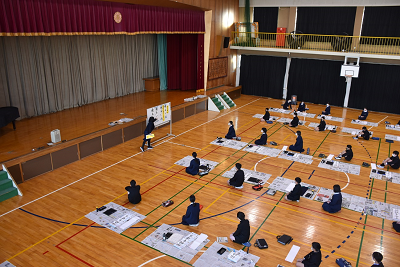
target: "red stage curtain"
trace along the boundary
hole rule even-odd
[[[194,34],[188,34],[184,35],[167,35],[167,65],[168,89],[192,90],[202,88],[204,87],[203,81],[198,82],[203,76],[201,71],[204,59],[200,59],[200,54],[198,54],[199,40],[203,40],[200,49],[203,49],[204,35],[199,38],[200,35]]]
[[[205,33],[204,11],[199,11],[183,10],[170,8],[127,4],[89,0],[0,0],[0,35],[20,36],[45,35],[66,35],[113,34],[117,33],[122,34],[157,33]],[[114,21],[114,14],[117,12],[121,13],[123,19],[118,23]]]

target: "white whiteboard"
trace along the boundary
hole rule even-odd
[[[147,121],[152,116],[156,119],[157,119],[154,124],[156,128],[157,127],[171,121],[171,112],[172,114],[171,107],[171,103],[169,102],[164,104],[147,109]]]

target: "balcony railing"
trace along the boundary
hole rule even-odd
[[[358,36],[336,35],[321,35],[292,33],[281,33],[241,32],[233,32],[232,46],[269,48],[286,49],[296,49],[320,51],[345,52],[387,55],[400,55],[400,38],[396,37],[368,37]]]

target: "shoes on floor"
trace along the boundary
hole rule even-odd
[[[382,164],[378,165],[377,166],[377,167],[383,169],[385,166]]]
[[[149,146],[148,149],[153,149],[153,147],[151,146]]]
[[[188,225],[192,227],[196,227],[200,224],[198,223],[196,224],[190,224]]]
[[[145,151],[143,147],[140,147],[141,151],[144,152]]]
[[[342,158],[338,156],[339,157],[335,157],[335,159],[340,160]]]
[[[237,189],[242,189],[243,187],[243,185],[239,187],[234,187]]]

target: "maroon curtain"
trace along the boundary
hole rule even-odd
[[[204,16],[204,11],[183,10],[170,8],[150,6],[134,5],[121,3],[87,0],[0,0],[0,35],[10,35],[14,36],[23,35],[65,35],[106,34],[123,33],[127,34],[150,33],[204,33],[205,29]],[[121,20],[119,21],[116,12],[121,13]]]
[[[178,34],[167,35],[167,77],[168,89],[175,90],[173,89],[192,90],[205,87],[202,81],[201,83],[201,87],[198,87],[200,83],[198,82],[200,74],[200,68],[198,63],[203,65],[198,56],[198,51],[199,35],[195,34],[186,34],[184,35]],[[204,38],[201,47],[203,48]]]

